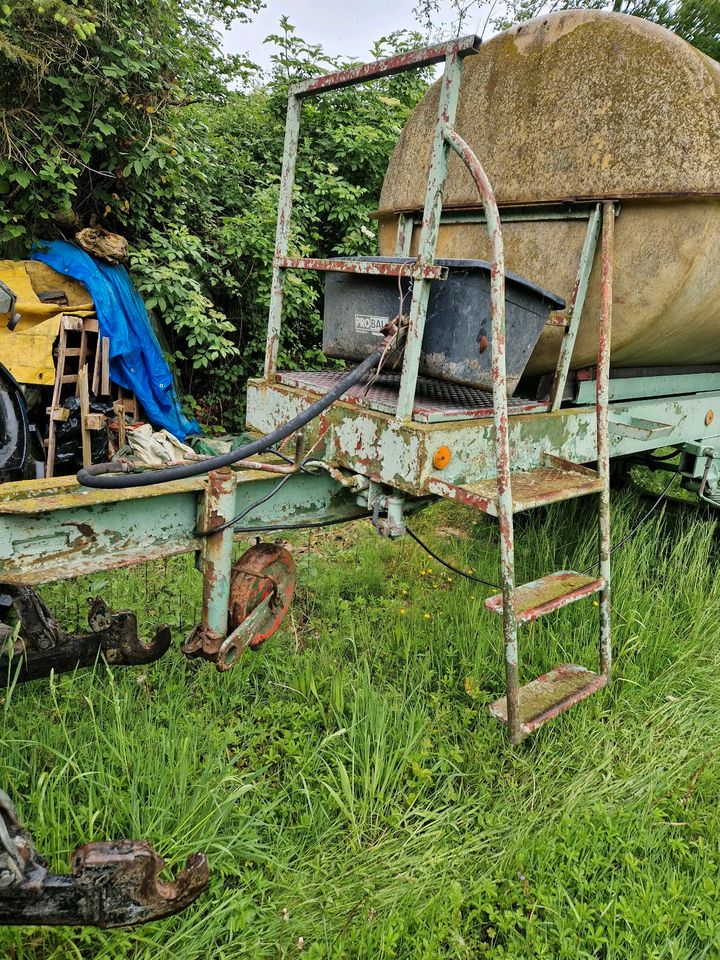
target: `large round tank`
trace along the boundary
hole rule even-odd
[[[488,173],[501,208],[549,203],[611,199],[622,201],[616,228],[612,361],[617,367],[720,363],[720,65],[668,31],[639,18],[599,12],[569,11],[531,20],[486,42],[478,55],[466,58],[455,127],[476,153]],[[507,222],[504,229],[507,268],[570,300],[587,224],[583,219]],[[439,88],[436,83],[411,115],[391,158],[380,200],[380,249],[384,256],[395,252],[398,213],[422,209]],[[482,224],[442,224],[436,256],[446,258],[488,258],[489,249]],[[573,368],[596,362],[600,274],[596,262],[573,358]],[[460,160],[450,157],[444,209],[480,207],[475,186]],[[531,374],[550,372],[556,363],[563,328],[547,326],[526,369]],[[412,253],[416,252],[419,229],[414,229]]]

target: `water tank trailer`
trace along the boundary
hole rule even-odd
[[[292,556],[276,543],[259,543],[232,564],[233,537],[369,518],[381,536],[400,538],[408,512],[441,498],[498,518],[500,591],[485,604],[502,622],[506,687],[489,712],[507,725],[512,744],[608,683],[612,672],[610,467],[632,461],[669,469],[703,501],[720,506],[720,273],[720,66],[662,28],[627,15],[571,11],[529,21],[482,44],[472,36],[297,83],[289,93],[264,377],[247,383],[247,423],[259,439],[230,455],[156,471],[133,472],[129,464],[100,465],[71,478],[10,483],[0,487],[0,583],[19,620],[19,634],[0,664],[5,674],[21,681],[92,663],[100,653],[112,665],[143,663],[163,655],[171,641],[164,626],[149,644],[140,642],[132,611],[113,612],[98,598],[91,607],[89,633],[67,636],[34,590],[40,584],[195,551],[204,583],[201,621],[183,643],[183,652],[229,670],[245,650],[259,647],[279,626],[291,601],[296,574]],[[391,160],[380,200],[380,257],[319,259],[291,256],[288,242],[302,101],[334,89],[441,62],[443,74],[411,115]],[[15,881],[0,892],[0,922],[130,924],[174,912],[196,897],[208,878],[204,859],[191,861],[173,889],[157,881],[159,859],[151,848],[129,841],[84,847],[74,855],[72,876],[48,875],[6,798],[0,798],[8,838],[2,856],[15,862]],[[514,583],[514,514],[582,496],[596,497],[599,555],[592,571],[551,571],[530,584]],[[517,639],[518,627],[594,594],[599,601],[597,668],[566,664],[521,685]],[[278,371],[284,281],[293,270],[318,270],[325,275],[325,351],[356,365],[349,371]],[[679,451],[679,466],[652,454],[662,446]]]

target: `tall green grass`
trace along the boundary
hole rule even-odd
[[[196,848],[208,852],[213,871],[210,889],[185,915],[132,931],[9,929],[0,932],[0,956],[11,958],[219,958],[263,957],[404,958],[699,958],[720,956],[720,694],[720,588],[717,573],[717,524],[685,504],[656,514],[614,558],[614,683],[512,750],[486,708],[503,688],[499,620],[483,609],[488,590],[442,569],[409,540],[389,545],[363,525],[294,538],[300,589],[283,631],[227,674],[184,660],[176,649],[150,667],[80,672],[5,690],[1,706],[5,780],[37,842],[59,871],[78,842],[123,835],[150,839],[175,868]],[[178,640],[198,615],[201,583],[188,557],[46,589],[46,598],[70,628],[83,616],[87,597],[102,590],[115,607],[136,607],[147,630],[159,619],[169,620]],[[593,561],[597,545],[593,499],[517,517],[518,571],[521,581],[563,567],[581,569]],[[525,680],[565,661],[597,664],[597,609],[586,600],[521,631],[521,653]],[[489,580],[497,579],[496,530],[492,523],[460,508],[439,505],[412,523],[443,556]],[[647,505],[631,492],[613,498],[614,541],[621,539]]]

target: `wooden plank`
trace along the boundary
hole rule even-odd
[[[106,418],[104,414],[100,413],[90,413],[84,416],[84,422],[87,430],[95,430],[93,431],[101,430],[106,426]]]
[[[100,337],[98,336],[96,340],[96,347],[94,357],[92,383],[92,392],[94,396],[98,396],[100,381],[101,350],[102,350]]]
[[[56,450],[56,421],[52,413],[60,409],[60,398],[64,377],[67,343],[67,326],[66,321],[74,321],[81,318],[63,316],[60,324],[58,349],[56,363],[56,370],[51,403],[51,409],[48,432],[48,437],[45,474],[49,478],[53,478]]]
[[[64,422],[68,420],[70,415],[70,410],[65,406],[53,409],[49,408],[47,411],[52,421],[59,422]]]
[[[79,368],[82,368],[87,363],[88,347],[87,333],[84,326],[83,327],[81,334],[79,357]]]
[[[110,396],[110,372],[109,368],[110,358],[110,343],[108,337],[102,337],[101,356],[101,396]]]
[[[80,398],[81,418],[80,424],[81,428],[83,467],[89,467],[92,461],[90,437],[86,423],[86,419],[89,414],[89,402],[88,369],[87,364],[84,364],[80,370],[78,378],[78,393]]]

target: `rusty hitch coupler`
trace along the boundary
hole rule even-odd
[[[139,665],[155,661],[169,649],[172,633],[167,625],[160,626],[151,642],[146,644],[141,642],[138,635],[136,614],[128,610],[113,612],[100,596],[91,601],[88,619],[91,632],[76,634],[64,634],[37,592],[28,587],[3,587],[10,595],[19,624],[19,634],[11,649],[0,655],[0,684],[16,679],[21,682],[48,676],[53,669],[57,673],[93,666],[100,655],[111,665]]]
[[[192,854],[175,880],[166,881],[159,878],[166,863],[147,842],[126,840],[89,843],[76,849],[71,858],[71,873],[58,875],[49,873],[44,859],[35,849],[31,838],[20,822],[12,804],[6,794],[0,790],[0,925],[89,925],[103,928],[136,925],[176,914],[192,903],[207,886],[209,875],[207,859],[203,853]]]
[[[257,650],[280,626],[290,606],[295,589],[296,569],[291,553],[276,543],[258,543],[245,552],[236,564],[232,566],[228,615],[228,634],[219,634],[210,628],[204,616],[204,622],[195,628],[182,646],[182,653],[191,658],[200,657],[213,662],[219,671],[226,671],[236,664],[240,654],[249,649]]]

